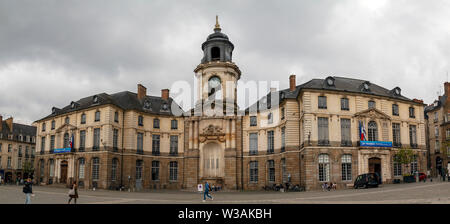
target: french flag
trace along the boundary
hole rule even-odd
[[[73,149],[74,136],[72,133],[72,136],[71,136],[69,144],[71,149]]]
[[[364,125],[360,120],[359,123],[359,129],[360,139],[361,141],[365,141],[366,139],[366,133]]]

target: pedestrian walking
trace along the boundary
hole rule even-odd
[[[24,183],[23,192],[24,194],[25,192],[26,197],[25,204],[31,204],[31,196],[35,196],[34,195],[32,191],[32,183],[31,178],[28,178],[26,182]]]
[[[205,182],[205,185],[203,201],[204,203],[206,200],[206,196],[212,200],[213,200],[213,198],[209,193],[210,189],[211,191],[210,186],[208,182]]]
[[[69,193],[69,197],[68,204],[70,204],[71,200],[74,199],[74,204],[76,204],[78,196],[78,188],[76,182],[77,181],[73,181],[73,183],[70,189],[68,195]]]

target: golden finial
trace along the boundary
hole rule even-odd
[[[216,22],[215,26],[214,31],[221,31],[221,30],[218,20],[218,15],[216,15]]]

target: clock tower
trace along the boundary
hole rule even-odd
[[[235,109],[231,111],[236,112],[237,108],[236,89],[237,82],[240,78],[241,72],[238,67],[232,60],[232,54],[234,49],[234,45],[229,40],[228,36],[222,32],[218,21],[218,17],[216,15],[216,22],[213,33],[208,36],[206,41],[202,44],[203,56],[200,63],[194,71],[195,73],[198,89],[196,89],[198,102],[196,104],[202,103],[203,107],[207,108],[216,106],[219,104],[223,105],[223,109]]]

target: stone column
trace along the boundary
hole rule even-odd
[[[194,126],[194,135],[193,139],[194,143],[194,148],[197,149],[198,149],[198,133],[199,135],[198,130],[198,121],[195,121],[193,122]]]
[[[189,138],[189,149],[192,149],[193,147],[193,121],[189,121],[188,124],[189,122],[189,136],[188,134]]]
[[[225,120],[226,125],[225,136],[226,140],[225,144],[226,148],[230,148],[230,120],[228,119]]]

